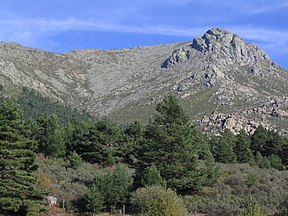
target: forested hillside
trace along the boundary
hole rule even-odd
[[[288,163],[288,140],[276,131],[268,130],[260,125],[252,135],[247,135],[243,129],[236,135],[227,130],[217,136],[205,134],[192,123],[180,100],[174,96],[168,96],[156,105],[156,113],[147,125],[137,122],[122,124],[117,124],[107,119],[90,119],[87,115],[47,100],[25,88],[23,92],[16,100],[2,99],[0,111],[0,215],[55,215],[64,213],[68,215],[86,215],[107,212],[111,214],[119,213],[133,215],[191,215],[195,213],[210,215],[287,215],[288,207],[286,199],[288,188],[288,174],[286,170]],[[49,207],[42,199],[48,196],[57,197],[58,203]]]

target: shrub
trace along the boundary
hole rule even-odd
[[[263,214],[260,207],[258,203],[254,198],[250,196],[247,200],[245,206],[245,208],[241,215],[242,216],[263,216]]]
[[[131,201],[132,203],[137,209],[141,215],[146,216],[150,215],[159,216],[165,215],[166,216],[174,216],[179,215],[184,216],[188,214],[185,208],[182,200],[173,190],[169,189],[165,189],[161,187],[157,186],[149,186],[151,187],[141,188],[137,190],[137,191],[133,193]]]
[[[76,169],[80,167],[82,162],[82,160],[81,156],[74,151],[74,152],[71,153],[68,157],[68,166],[74,169]]]
[[[160,172],[155,165],[153,165],[145,169],[144,174],[144,176],[142,180],[142,184],[145,186],[159,186],[166,187],[166,181],[161,177]]]
[[[248,173],[246,181],[246,184],[248,187],[249,188],[253,187],[257,185],[257,177],[255,173],[250,173],[252,172]]]
[[[283,170],[283,167],[282,160],[278,155],[272,154],[272,155],[268,157],[269,162],[270,160],[271,167],[279,170]]]
[[[98,188],[94,186],[92,186],[89,191],[86,198],[87,204],[86,206],[88,209],[93,211],[93,215],[98,212],[104,208],[104,199],[103,195],[99,192]]]

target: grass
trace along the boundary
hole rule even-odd
[[[188,98],[183,101],[184,105],[187,109],[187,110],[191,117],[192,116],[202,115],[212,111],[215,110],[215,105],[213,102],[209,101],[212,95],[217,91],[217,87],[210,87],[212,88],[207,88],[195,94]]]

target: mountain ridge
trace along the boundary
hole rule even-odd
[[[287,112],[286,104],[288,72],[272,61],[268,55],[260,48],[252,44],[246,43],[240,36],[219,28],[211,28],[201,37],[196,38],[189,42],[152,46],[137,47],[128,49],[98,50],[89,49],[83,50],[76,50],[62,54],[48,52],[37,49],[28,48],[14,43],[0,43],[0,83],[3,95],[17,94],[23,86],[31,88],[44,95],[81,110],[86,111],[97,117],[107,116],[118,121],[148,120],[151,116],[154,104],[168,94],[175,94],[182,98],[192,118],[198,120],[200,126],[205,127],[201,119],[207,117],[215,110],[227,116],[237,113],[243,118],[249,110],[267,103],[275,98],[281,105],[278,111],[283,114],[279,118],[286,123],[288,121],[283,113]],[[267,127],[274,127],[272,123],[264,122]]]

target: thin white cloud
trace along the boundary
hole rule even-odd
[[[209,26],[195,27],[156,25],[141,25],[143,26],[127,25],[106,21],[102,21],[71,19],[62,20],[48,19],[37,19],[17,20],[0,20],[0,29],[3,29],[0,33],[0,40],[7,41],[14,41],[31,46],[37,46],[42,41],[46,43],[49,37],[65,31],[84,31],[107,32],[132,33],[158,35],[177,36],[186,40],[191,40],[196,36],[201,36],[210,28]],[[280,30],[268,29],[251,26],[227,26],[227,29],[238,34],[246,40],[255,42],[265,49],[273,50],[274,53],[279,52],[279,53],[288,52],[288,32]]]
[[[271,1],[253,0],[254,1],[248,0],[240,0],[236,1],[232,0],[221,0],[221,4],[219,1],[215,0],[204,0],[200,3],[205,4],[211,7],[211,5],[216,5],[220,7],[225,9],[226,8],[227,13],[236,14],[240,13],[243,14],[249,15],[258,14],[264,14],[269,12],[273,12],[279,10],[288,8],[288,0],[275,0]]]
[[[286,31],[266,29],[254,27],[248,26],[250,27],[244,26],[240,27],[231,27],[230,29],[238,34],[244,38],[250,40],[258,41],[263,43],[274,44],[280,46],[287,44],[288,44],[288,32]]]
[[[17,37],[33,37],[34,34],[49,33],[49,32],[54,33],[73,30],[101,31],[106,32],[123,32],[132,33],[155,34],[185,37],[193,37],[196,35],[201,35],[209,28],[208,26],[200,27],[193,27],[161,25],[138,25],[140,26],[119,24],[108,21],[99,21],[75,19],[56,20],[54,19],[37,19],[17,20],[0,20],[0,25],[1,29],[5,29],[4,33],[8,34],[13,33],[12,35],[16,35],[18,33],[23,33]],[[252,40],[267,41],[276,40],[282,42],[288,42],[288,31],[272,30],[260,28],[256,28],[252,26],[228,26],[228,28],[238,33],[244,37]]]
[[[263,13],[272,12],[277,10],[284,9],[288,8],[288,3],[287,1],[283,1],[283,2],[271,4],[267,4],[252,8],[253,9],[249,12],[255,14],[259,14]]]
[[[167,35],[172,36],[191,37],[195,35],[203,32],[206,28],[194,28],[180,27],[153,25],[144,25],[140,26],[119,24],[108,21],[98,21],[70,19],[63,20],[47,19],[40,19],[36,20],[33,19],[29,20],[0,20],[0,27],[5,28],[7,33],[15,32],[11,35],[14,35],[23,32],[31,32],[30,36],[33,36],[33,31],[36,37],[38,33],[39,34],[60,32],[72,30],[98,31],[107,32],[122,32],[131,33],[154,34]],[[22,34],[18,36],[21,37]]]
[[[146,5],[147,6],[158,4],[162,4],[164,6],[184,6],[195,2],[199,2],[201,0],[152,0],[154,1],[148,0],[138,0],[136,1],[126,0],[127,3],[132,4],[136,3],[137,4],[141,3]],[[211,1],[209,0],[203,0],[206,1]]]

